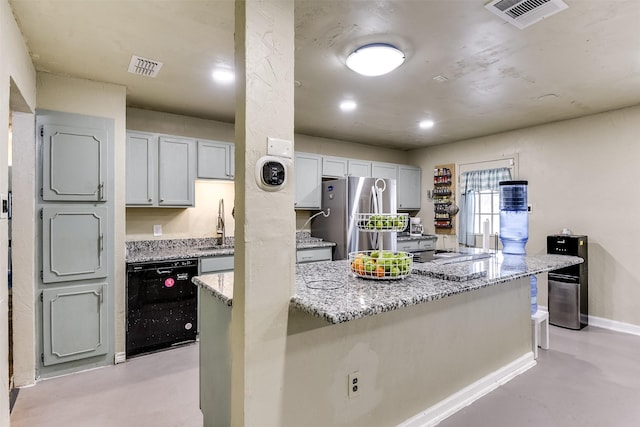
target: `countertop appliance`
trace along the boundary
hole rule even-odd
[[[584,263],[556,270],[550,271],[548,275],[548,300],[549,322],[554,325],[571,329],[579,330],[588,325],[588,241],[587,236],[581,235],[567,235],[561,234],[547,236],[547,253],[552,254],[570,255],[579,257],[584,259]]]
[[[411,219],[410,217],[409,231],[409,235],[412,236],[422,236],[423,232],[423,226],[421,223],[421,219],[417,217],[412,217]]]
[[[198,274],[198,259],[183,259],[158,262],[136,263],[127,264],[127,310],[126,355],[131,356],[169,347],[186,342],[195,341],[197,333],[197,287],[192,284],[191,278]]]
[[[379,249],[381,242],[384,250],[396,250],[396,233],[375,233],[359,231],[356,221],[356,213],[397,213],[396,196],[396,181],[392,179],[380,179],[378,187],[386,187],[382,194],[382,212],[378,212],[378,191],[376,191],[376,184],[377,178],[359,177],[348,177],[339,179],[322,182],[322,210],[330,210],[330,215],[317,217],[311,224],[312,235],[336,243],[333,252],[333,260],[347,259],[349,252]]]

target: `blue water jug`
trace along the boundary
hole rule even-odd
[[[531,276],[530,283],[531,306],[531,315],[535,314],[537,311],[538,306],[537,301],[537,279],[535,275]]]
[[[525,246],[528,240],[528,220],[527,197],[527,181],[503,181],[499,183],[500,193],[500,238],[503,248],[503,253],[508,254],[525,254]]]

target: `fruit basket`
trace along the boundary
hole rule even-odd
[[[367,213],[356,213],[356,222],[359,230],[367,232],[378,232],[382,231],[391,232],[399,232],[406,229],[409,221],[409,214]]]
[[[395,280],[407,277],[411,272],[413,260],[413,254],[406,252],[398,251],[375,250],[371,251],[364,251],[352,252],[347,255],[352,273],[357,277],[376,280]]]

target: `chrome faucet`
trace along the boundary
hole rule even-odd
[[[221,239],[221,244],[225,244],[225,239],[226,235],[225,230],[225,224],[224,205],[224,201],[225,200],[221,199],[219,201],[218,212],[216,232],[220,235]]]

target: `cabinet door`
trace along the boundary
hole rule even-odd
[[[371,177],[372,163],[369,161],[358,160],[352,159],[348,159],[348,173],[350,176],[361,177]]]
[[[389,163],[372,162],[372,177],[376,178],[391,179],[397,180],[398,165]]]
[[[47,366],[104,354],[108,352],[108,326],[105,300],[106,284],[96,284],[92,285],[80,285],[44,290],[42,294],[43,326],[43,364]]]
[[[105,201],[106,169],[107,132],[106,130],[46,124],[41,127],[41,133],[43,149],[43,177],[42,200],[47,201]]]
[[[154,186],[155,166],[157,162],[157,158],[155,154],[157,152],[156,137],[151,134],[136,133],[128,132],[126,144],[126,205],[149,206],[153,204],[155,190]]]
[[[107,277],[108,271],[106,259],[109,253],[108,242],[104,235],[107,221],[107,208],[103,207],[65,206],[66,207],[46,207],[42,208],[43,234],[42,250],[43,270],[42,279],[43,283],[50,283],[77,280],[83,280]]]
[[[205,141],[199,140],[197,143],[197,178],[210,179],[233,180],[232,157],[232,152],[233,144],[210,141]]]
[[[321,156],[311,154],[299,153],[295,153],[295,200],[294,205],[296,209],[320,209],[321,205],[321,174],[322,160]]]
[[[397,194],[398,200],[398,209],[403,210],[410,210],[420,209],[421,205],[421,169],[418,167],[403,165],[398,166]]]
[[[344,177],[347,173],[347,159],[335,157],[323,156],[322,161],[322,177],[340,178]]]
[[[194,206],[195,178],[196,178],[195,163],[195,141],[179,138],[163,136],[159,138],[158,181],[159,197],[158,204],[161,206]]]

